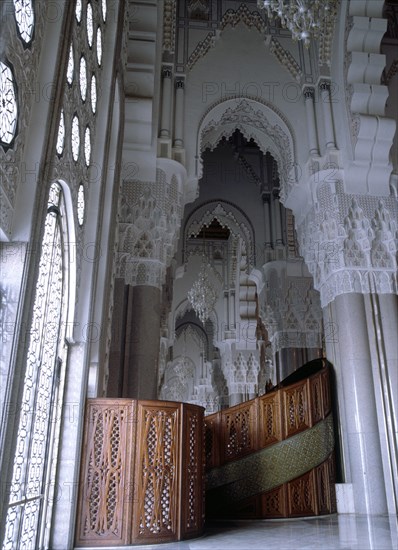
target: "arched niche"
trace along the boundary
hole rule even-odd
[[[281,112],[268,102],[262,102],[246,97],[241,97],[216,102],[205,114],[202,118],[199,125],[197,135],[196,155],[198,160],[197,173],[199,179],[202,175],[201,156],[206,149],[213,150],[223,138],[229,138],[236,130],[240,131],[247,140],[253,140],[265,155],[268,151],[277,162],[280,179],[280,196],[282,203],[292,187],[297,181],[296,156],[296,147],[294,133],[290,124]]]

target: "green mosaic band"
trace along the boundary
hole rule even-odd
[[[311,428],[269,447],[253,453],[248,456],[209,471],[207,475],[206,491],[215,490],[219,496],[235,502],[272,489],[290,481],[304,474],[325,461],[333,450],[334,445],[333,419],[331,414]]]

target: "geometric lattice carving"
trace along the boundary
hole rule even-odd
[[[283,390],[283,396],[285,407],[285,432],[287,437],[299,432],[311,426],[309,413],[310,407],[307,381],[304,381]]]
[[[127,408],[123,408],[118,411],[114,409],[97,409],[93,407],[91,411],[93,428],[91,434],[92,441],[89,442],[90,453],[88,458],[87,487],[88,513],[84,522],[84,534],[93,533],[100,535],[112,534],[120,539],[122,526],[121,507],[123,500],[120,494],[125,488],[121,484],[123,477],[121,470],[123,457],[126,447],[126,432],[125,425],[128,414]],[[104,441],[110,442],[104,447]]]
[[[144,537],[148,534],[156,534],[160,539],[165,536],[169,538],[175,536],[177,525],[177,517],[175,508],[177,489],[177,475],[178,459],[176,451],[178,443],[178,409],[159,410],[141,406],[140,421],[141,425],[140,436],[141,443],[139,456],[137,460],[140,469],[138,494],[140,503],[139,516],[139,538]]]
[[[263,396],[205,418],[206,432],[207,486],[207,513],[212,517],[233,517],[246,518],[289,517],[335,513],[335,473],[333,451],[334,442],[329,383],[329,370],[327,366],[307,379],[269,393]],[[239,437],[252,444],[250,451],[239,448]],[[251,428],[246,432],[248,424]]]
[[[286,517],[286,489],[285,484],[266,493],[262,497],[262,517]]]
[[[80,511],[78,515],[77,542],[111,541],[115,543],[127,544],[128,529],[124,518],[128,517],[131,503],[128,481],[130,476],[131,450],[134,445],[133,438],[135,433],[130,429],[135,423],[135,404],[130,400],[121,399],[116,402],[104,399],[89,400],[87,409],[82,474],[82,486],[80,492]]]
[[[250,402],[228,409],[228,412],[221,411],[222,420],[224,455],[226,460],[233,460],[256,449],[256,433],[255,426],[257,414],[257,407],[255,402]]]
[[[144,541],[153,543],[182,540],[185,534],[192,536],[201,534],[203,526],[203,470],[204,466],[203,423],[203,409],[194,405],[170,402],[139,401],[128,399],[90,399],[87,407],[77,522],[77,546],[98,545],[127,545]]]
[[[289,514],[290,517],[299,516],[313,515],[317,513],[316,502],[314,498],[315,492],[315,488],[314,471],[312,471],[298,479],[288,483],[288,492]]]
[[[280,399],[280,392],[273,392],[263,396],[259,399],[260,415],[260,424],[262,428],[260,432],[260,447],[263,448],[271,444],[282,440],[282,424],[280,421],[281,414]]]

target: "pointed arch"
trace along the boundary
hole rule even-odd
[[[253,139],[263,153],[269,152],[277,162],[281,183],[280,197],[283,202],[293,185],[297,182],[296,157],[296,143],[294,133],[292,128],[283,114],[268,102],[255,100],[248,97],[242,97],[219,101],[211,106],[202,118],[198,128],[196,150],[197,158],[200,159],[205,149],[213,150],[222,139],[230,137],[237,128],[247,140]],[[202,177],[202,168],[200,163],[198,177]]]

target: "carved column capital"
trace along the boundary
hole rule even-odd
[[[312,87],[306,86],[303,91],[303,94],[306,100],[309,99],[310,99],[314,100],[315,96],[315,91],[314,87]]]

